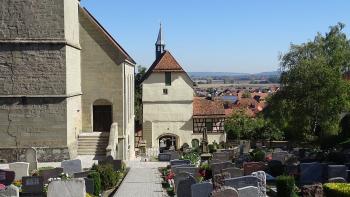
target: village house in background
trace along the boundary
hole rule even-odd
[[[161,26],[159,32],[155,45],[156,59],[146,73],[142,83],[143,122],[143,139],[146,143],[147,147],[160,148],[161,150],[178,149],[185,143],[190,144],[199,144],[201,140],[203,130],[206,129],[208,133],[208,139],[209,143],[225,141],[225,137],[223,125],[225,114],[223,102],[208,100],[204,98],[197,98],[194,96],[193,81],[174,58],[169,51],[165,50],[165,43],[163,39]]]
[[[22,0],[20,1],[1,1],[0,6],[3,10],[0,17],[5,21],[0,24],[0,152],[0,158],[10,161],[22,161],[25,150],[32,147],[36,148],[39,161],[60,161],[82,155],[104,155],[109,154],[120,159],[134,158],[134,70],[135,62],[127,53],[85,9],[80,7],[78,0],[60,0],[50,1]]]

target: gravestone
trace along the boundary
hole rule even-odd
[[[175,165],[179,165],[190,164],[191,163],[190,160],[182,160],[177,159],[173,160],[170,160],[170,164],[171,166]]]
[[[225,187],[220,190],[214,191],[211,193],[211,197],[239,197],[238,191],[234,188],[230,187],[225,186],[227,187]]]
[[[171,151],[169,152],[171,156],[170,160],[175,160],[180,158],[180,156],[178,152],[176,151]]]
[[[241,140],[240,143],[241,146],[242,144],[242,150],[239,152],[242,152],[242,154],[246,154],[249,153],[249,152],[251,148],[250,141],[246,140]]]
[[[80,159],[76,159],[74,160],[66,160],[61,162],[61,167],[63,168],[63,172],[69,174],[71,177],[74,173],[81,172],[82,172],[83,168],[82,170],[82,163]]]
[[[221,152],[228,153],[229,155],[230,161],[233,157],[234,159],[236,155],[236,153],[234,149],[222,149]]]
[[[327,178],[329,179],[337,177],[341,177],[345,179],[346,181],[348,177],[347,174],[347,167],[344,165],[328,165],[328,174],[327,172],[328,177]]]
[[[273,152],[272,155],[272,159],[275,160],[279,161],[283,164],[284,164],[288,157],[289,153],[286,151],[280,151],[278,152]]]
[[[335,183],[346,183],[346,179],[345,179],[342,177],[336,177],[328,179],[328,182]]]
[[[266,169],[266,165],[262,162],[247,162],[243,164],[244,174],[245,175],[249,175],[254,172],[260,171],[264,171]]]
[[[0,190],[0,197],[19,197],[19,188],[13,185],[11,185],[7,186],[4,190]]]
[[[260,180],[256,177],[249,175],[251,176],[245,176],[233,178],[227,179],[225,179],[225,186],[229,186],[237,189],[249,186],[259,187],[258,183]]]
[[[322,182],[324,178],[323,175],[323,166],[319,163],[316,162],[312,163],[301,163],[300,166],[300,180],[299,178],[300,184],[304,185],[307,184],[320,183]]]
[[[170,161],[171,159],[171,154],[167,153],[159,153],[158,156],[158,160],[161,161]]]
[[[268,168],[267,166],[268,171],[272,176],[276,177],[281,175],[284,174],[285,168],[281,161],[276,160],[272,160],[268,162]]]
[[[230,157],[230,153],[224,152],[215,152],[213,153],[213,157],[212,159],[220,162],[231,161]]]
[[[258,171],[251,174],[259,179],[258,184],[258,191],[259,195],[257,196],[261,197],[265,197],[266,195],[266,175],[264,171]]]
[[[209,197],[210,194],[213,190],[213,185],[211,183],[207,182],[202,182],[204,183],[197,183],[192,185],[191,188],[191,197]]]
[[[182,166],[173,168],[172,169],[175,174],[175,175],[183,172],[189,173],[193,175],[194,176],[196,176],[198,173],[199,168],[197,167],[183,167]]]
[[[40,174],[43,178],[44,184],[48,184],[48,179],[52,178],[56,178],[60,176],[63,172],[63,168],[62,167],[58,167],[53,169],[48,169],[40,170]]]
[[[234,167],[236,166],[231,162],[226,161],[226,162],[213,163],[209,164],[211,165],[212,173],[213,175],[218,174],[220,174],[221,173],[223,169]]]
[[[52,181],[48,186],[48,188],[47,197],[84,197],[86,196],[85,183],[84,179],[80,178],[75,179],[60,181]]]
[[[180,173],[174,176],[174,179],[175,191],[177,190],[179,182],[182,180],[184,180],[191,176],[191,174],[185,172],[181,172],[183,173]]]
[[[177,197],[191,197],[191,187],[193,184],[197,184],[196,183],[195,177],[194,179],[193,176],[190,175],[190,176],[184,179],[179,181],[178,186],[176,191]]]
[[[28,150],[27,148],[26,155],[26,160],[29,164],[29,172],[33,172],[32,171],[37,169],[38,160],[37,159],[37,153],[35,149],[33,148],[29,148]]]
[[[89,174],[93,171],[84,171],[82,172],[78,172],[73,174],[73,177],[76,178],[86,178],[88,175]]]
[[[6,186],[8,186],[12,184],[12,183],[15,179],[15,172],[13,171],[8,170],[4,170],[0,169],[0,184],[2,184]]]
[[[29,163],[25,162],[17,162],[13,163],[10,163],[9,166],[10,170],[14,171],[15,173],[15,180],[21,180],[23,176],[29,176]]]
[[[43,196],[44,187],[43,178],[44,177],[38,176],[28,176],[26,177],[22,177],[22,192],[23,196]]]
[[[86,193],[93,194],[94,192],[94,180],[89,178],[84,178],[85,182],[85,187]]]
[[[259,192],[258,188],[253,186],[249,186],[241,188],[238,189],[238,193],[240,197],[264,197],[267,195],[263,196],[259,193]]]
[[[231,168],[226,168],[222,170],[222,172],[226,172],[230,174],[231,178],[233,178],[243,176],[243,170],[239,168],[233,167]]]

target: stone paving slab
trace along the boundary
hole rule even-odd
[[[160,174],[158,170],[159,167],[165,167],[169,162],[148,162],[132,161],[128,161],[126,165],[130,167],[130,170],[119,189],[117,191],[114,197],[166,197],[167,195],[163,191],[161,183],[161,179]]]

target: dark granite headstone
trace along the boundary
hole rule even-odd
[[[191,197],[208,197],[213,190],[213,185],[211,183],[207,182],[205,182],[201,183],[193,184],[191,187]]]
[[[323,174],[324,172],[322,164],[315,162],[311,163],[301,163],[300,166],[300,184],[304,185],[306,184],[321,183],[323,180],[324,179]]]
[[[228,186],[232,187],[237,189],[245,187],[250,186],[258,187],[259,179],[257,177],[251,176],[244,176],[240,177],[227,179],[225,179],[225,185]]]
[[[86,191],[87,193],[92,194],[94,193],[94,180],[89,178],[84,178],[85,182]]]
[[[170,165],[173,165],[171,166],[176,165],[190,164],[191,163],[190,160],[182,160],[176,159],[174,160],[170,160]]]
[[[100,164],[110,164],[112,165],[114,170],[117,171],[121,170],[122,166],[122,160],[117,160],[113,159],[113,157],[112,156],[108,156],[106,159],[98,162]]]
[[[40,174],[43,178],[44,184],[48,184],[48,179],[52,178],[56,178],[60,176],[63,172],[63,168],[59,167],[52,169],[45,169],[40,171]]]
[[[43,196],[44,187],[43,178],[42,176],[25,176],[27,177],[22,177],[22,192],[23,196],[37,196],[35,197]]]
[[[178,182],[178,187],[176,191],[177,195],[177,197],[190,197],[191,195],[191,186],[196,183],[195,177],[194,179],[193,176],[190,176],[183,180],[180,180],[179,184]]]
[[[211,165],[212,173],[213,175],[218,174],[220,174],[224,168],[225,169],[235,167],[235,165],[231,162],[227,161],[225,162],[213,163],[209,164]]]
[[[328,179],[334,178],[337,177],[341,177],[345,179],[346,181],[348,177],[347,174],[347,167],[344,165],[328,165]]]
[[[229,168],[226,168],[222,170],[222,172],[226,172],[229,173],[231,178],[233,178],[243,176],[243,170],[239,168],[233,167]]]
[[[11,185],[11,184],[15,179],[15,172],[13,171],[0,169],[0,183],[6,186]]]
[[[89,174],[93,171],[84,171],[82,172],[74,173],[73,176],[75,178],[86,178],[88,175]]]
[[[170,161],[171,159],[171,154],[169,153],[159,153],[158,156],[158,160],[161,161]]]
[[[243,164],[244,174],[245,175],[249,175],[254,172],[260,171],[264,171],[266,169],[266,165],[262,162],[247,162]]]

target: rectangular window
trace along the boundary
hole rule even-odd
[[[213,124],[211,120],[212,119],[207,119],[205,124],[207,132],[212,132],[213,130]]]
[[[168,89],[164,88],[166,89],[163,89],[163,94],[166,95],[168,94]]]
[[[165,72],[165,85],[167,86],[171,86],[171,72]]]

